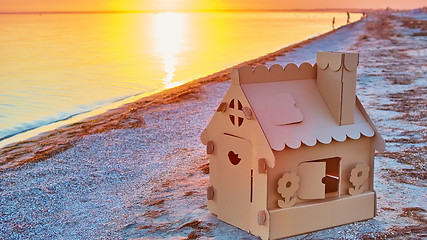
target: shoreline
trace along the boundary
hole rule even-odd
[[[174,12],[186,13],[191,12],[340,12],[344,13],[348,12],[353,13],[374,12],[383,9],[368,9],[352,8],[348,9],[344,8],[320,8],[316,9],[248,9],[244,10],[234,9],[227,9],[205,10],[174,10]],[[12,12],[14,11],[6,12],[0,12],[0,15],[11,15],[34,14],[36,15],[41,14],[110,14],[147,13],[157,13],[170,12],[170,10],[143,10],[105,11],[92,11],[32,11]]]
[[[83,137],[74,142],[72,147],[41,162],[1,170],[0,209],[0,235],[7,239],[28,238],[35,236],[68,239],[82,238],[86,239],[101,238],[128,239],[150,238],[171,239],[218,238],[237,239],[258,239],[249,233],[223,222],[209,212],[206,202],[206,189],[209,185],[209,159],[199,137],[230,85],[229,81],[202,83],[200,91],[182,96],[181,100],[171,104],[154,106],[136,113],[145,124],[143,128],[120,129]],[[360,59],[358,68],[357,95],[388,145],[385,152],[375,154],[374,182],[377,214],[374,219],[344,225],[296,236],[289,239],[330,239],[340,235],[353,239],[424,239],[427,231],[427,199],[420,197],[427,195],[427,167],[426,163],[427,141],[426,107],[427,91],[427,66],[425,60],[427,45],[427,15],[405,16],[381,13],[369,16],[366,20],[278,57],[264,65],[281,64],[303,60],[315,62],[314,51],[358,52]]]
[[[0,140],[0,149],[9,145],[35,137],[40,134],[73,124],[78,122],[83,121],[89,118],[95,117],[106,112],[120,107],[126,104],[134,102],[139,100],[142,98],[150,96],[168,89],[158,89],[130,96],[129,96],[111,103],[107,105],[99,107],[94,109],[71,115],[63,119],[56,120],[51,122],[44,125],[34,127],[5,137]]]
[[[364,19],[357,21],[322,34],[284,47],[278,50],[256,58],[238,64],[206,76],[196,79],[174,88],[151,92],[130,97],[92,111],[74,116],[70,119],[56,122],[23,132],[1,141],[0,144],[0,171],[8,168],[22,165],[29,162],[42,161],[73,146],[73,143],[84,136],[100,133],[115,129],[126,129],[144,127],[146,122],[140,116],[140,112],[158,106],[180,101],[184,99],[193,98],[202,92],[201,87],[206,84],[217,82],[221,82],[229,80],[229,75],[232,69],[244,66],[249,66],[254,67],[276,59],[276,58],[314,41],[319,40],[332,34],[341,29],[346,28],[358,23]],[[110,107],[118,105],[113,109]]]

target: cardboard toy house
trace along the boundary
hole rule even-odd
[[[384,141],[356,96],[356,71],[359,59],[357,53],[317,52],[317,64],[302,63],[298,68],[295,64],[288,64],[284,69],[279,65],[273,65],[269,70],[264,66],[258,66],[253,70],[249,67],[243,67],[231,73],[231,85],[209,124],[200,137],[203,143],[207,146],[207,153],[210,157],[210,181],[207,193],[209,210],[224,221],[265,239],[275,239],[373,218],[376,212],[376,196],[373,188],[374,150],[381,151],[386,147]]]

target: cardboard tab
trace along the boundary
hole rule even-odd
[[[221,103],[218,108],[217,111],[218,112],[225,112],[227,108],[227,103],[225,102],[221,102]]]
[[[267,213],[263,210],[261,211],[259,211],[258,214],[258,224],[260,225],[264,225],[266,222],[267,217]]]
[[[258,66],[253,69],[247,66],[232,71],[230,87],[206,129],[201,133],[201,140],[209,156],[209,186],[207,190],[207,204],[209,211],[217,215],[219,219],[265,239],[276,239],[371,218],[375,215],[375,192],[373,186],[374,150],[383,150],[386,144],[356,96],[357,69],[359,58],[357,53],[318,52],[316,65],[304,63],[299,66],[291,63],[284,67],[276,64],[269,69],[264,66]]]
[[[214,198],[214,190],[213,186],[209,186],[207,189],[207,199],[209,200],[213,200]]]
[[[260,158],[258,161],[258,172],[261,174],[265,174],[267,171],[267,166],[266,159],[264,158]]]
[[[242,109],[244,114],[246,118],[246,119],[250,120],[254,119],[253,113],[251,109],[247,107],[243,107],[243,109]]]
[[[214,152],[214,143],[212,141],[208,141],[207,146],[207,154],[213,154]]]

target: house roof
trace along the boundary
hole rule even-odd
[[[270,82],[242,83],[241,86],[264,133],[272,149],[278,151],[283,150],[286,146],[294,149],[299,148],[302,144],[313,146],[319,142],[326,144],[330,143],[333,139],[340,142],[344,141],[348,138],[353,139],[358,139],[362,136],[371,137],[375,136],[375,130],[372,126],[369,118],[360,103],[355,109],[355,118],[354,124],[339,126],[330,113],[316,85],[316,79],[301,79],[294,80]]]

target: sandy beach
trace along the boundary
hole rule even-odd
[[[55,154],[70,148],[74,142],[84,136],[108,131],[114,129],[123,129],[143,127],[145,125],[144,120],[141,116],[144,111],[153,107],[178,102],[202,91],[201,86],[208,83],[225,81],[229,80],[229,75],[232,69],[247,65],[252,67],[269,62],[273,61],[276,57],[281,56],[285,53],[290,52],[299,47],[327,36],[334,33],[336,31],[331,31],[321,35],[299,42],[265,55],[236,65],[218,72],[200,78],[175,88],[170,89],[142,98],[138,100],[107,111],[97,115],[68,125],[64,125],[54,130],[41,131],[41,133],[24,141],[19,141],[9,144],[4,147],[0,146],[0,170],[30,162],[45,160]]]
[[[67,239],[190,239],[202,238],[235,239],[256,239],[252,235],[220,221],[207,210],[205,190],[209,180],[208,159],[199,138],[229,86],[230,68],[175,88],[164,91],[94,117],[0,149],[0,235],[6,239],[44,239],[48,238]],[[293,239],[345,239],[404,238],[420,239],[427,236],[427,189],[426,159],[427,65],[425,60],[427,53],[427,16],[423,14],[413,15],[373,13],[363,20],[250,61],[234,66],[251,66],[309,62],[315,64],[316,51],[348,51],[361,53],[358,73],[357,94],[388,144],[386,152],[377,154],[374,185],[377,192],[378,216],[370,220],[298,236]]]

